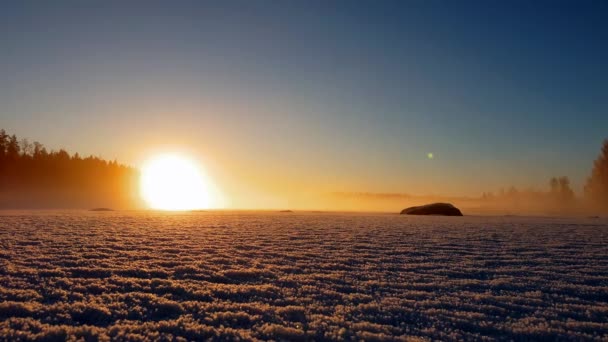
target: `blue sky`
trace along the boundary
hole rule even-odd
[[[570,175],[578,192],[608,131],[608,1],[478,1],[250,1],[54,2],[4,1],[0,13],[0,126],[23,137],[41,141],[50,147],[104,156],[138,166],[145,154],[158,148],[185,149],[205,160],[210,172],[227,184],[237,179],[263,186],[276,179],[281,186],[300,186],[319,190],[422,193],[472,195],[510,185],[545,187],[550,176]]]

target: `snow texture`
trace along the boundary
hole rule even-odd
[[[419,340],[608,340],[608,222],[602,219],[561,219],[510,217],[415,217],[394,215],[199,213],[178,214],[146,213],[79,213],[1,213],[0,217],[0,340],[265,340],[364,340],[368,341]]]

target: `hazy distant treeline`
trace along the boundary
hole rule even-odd
[[[39,142],[30,143],[27,139],[19,140],[17,136],[7,134],[4,130],[0,130],[0,208],[16,209],[23,208],[82,208],[99,207],[132,208],[138,206],[137,187],[138,173],[136,169],[119,164],[115,161],[108,161],[92,156],[83,158],[77,154],[70,155],[66,150],[49,151]]]
[[[542,212],[550,214],[600,214],[608,214],[608,139],[603,142],[600,154],[595,161],[590,174],[581,192],[582,196],[577,198],[570,186],[570,182],[567,177],[551,178],[548,184],[548,191],[525,190],[519,191],[513,187],[507,190],[502,190],[497,194],[487,193],[482,195],[482,203],[487,207],[497,207],[512,208],[515,212],[527,210],[534,212]]]
[[[582,196],[576,196],[568,177],[564,176],[550,178],[546,184],[534,189],[519,189],[513,186],[501,189],[496,192],[486,192],[477,197],[420,196],[397,193],[334,193],[331,197],[335,204],[344,210],[399,211],[405,207],[433,202],[450,202],[465,210],[465,213],[492,214],[546,214],[553,215],[586,214],[608,214],[608,140],[605,140],[599,156],[596,160],[584,187],[581,192]]]

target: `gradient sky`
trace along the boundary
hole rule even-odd
[[[138,166],[149,155],[162,150],[186,151],[204,162],[208,172],[227,192],[262,192],[278,198],[288,191],[357,191],[460,195],[476,195],[508,185],[545,187],[550,176],[569,175],[579,193],[604,138],[608,137],[608,1],[477,1],[150,1],[143,2],[76,1],[4,1],[0,9],[0,126],[17,135],[40,141],[51,148],[96,155]]]

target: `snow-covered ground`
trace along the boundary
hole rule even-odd
[[[415,217],[392,215],[304,214],[292,213],[197,213],[176,215],[157,213],[37,213],[0,213],[0,340],[85,338],[114,339],[207,339],[344,340],[438,339],[443,340],[608,339],[608,221],[601,219],[576,219],[508,217]]]

